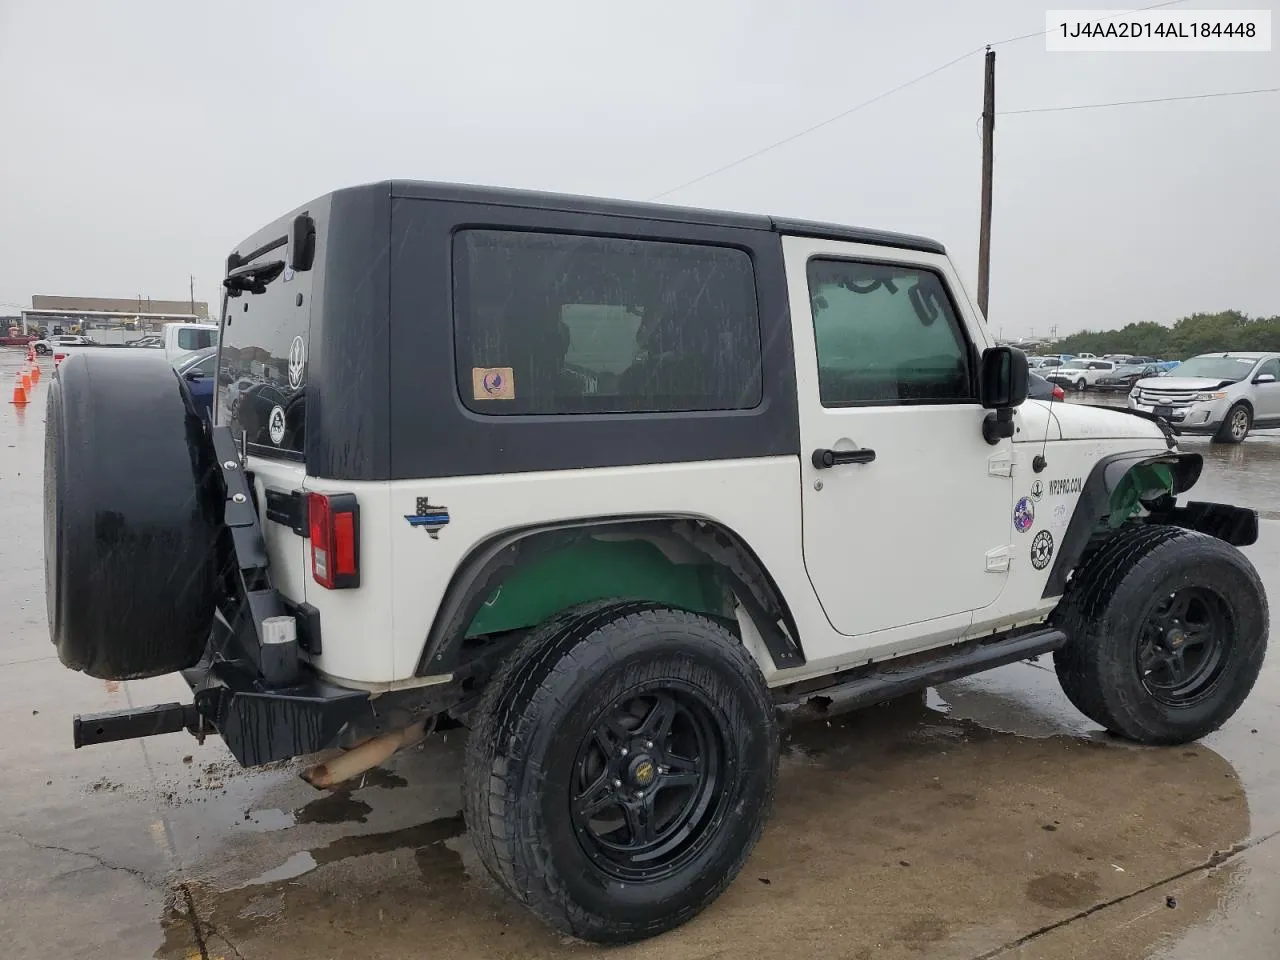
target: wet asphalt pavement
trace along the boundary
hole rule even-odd
[[[1019,958],[1199,958],[1225,952],[1235,960],[1274,960],[1280,950],[1280,655],[1273,652],[1249,701],[1223,730],[1190,748],[1144,749],[1111,740],[1067,704],[1047,662],[1015,665],[861,713],[793,728],[788,735],[774,816],[740,879],[698,919],[668,936],[608,953],[630,958]],[[584,957],[606,952],[553,935],[498,893],[483,875],[463,832],[458,785],[462,733],[432,739],[369,774],[347,792],[319,793],[298,778],[296,765],[241,771],[215,737],[201,746],[185,734],[72,750],[71,715],[188,698],[177,677],[125,683],[100,682],[62,668],[47,637],[43,584],[41,483],[44,403],[51,363],[45,377],[25,411],[0,404],[0,862],[0,940],[6,960],[33,958],[523,958]],[[1233,449],[1185,439],[1208,463],[1194,496],[1255,506],[1266,518],[1259,544],[1247,550],[1274,598],[1280,595],[1280,435],[1259,434]],[[22,353],[0,347],[0,381],[6,398]]]

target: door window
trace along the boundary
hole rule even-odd
[[[970,402],[976,400],[970,367],[968,345],[941,278],[927,269],[826,259],[812,259],[807,269],[818,362],[821,403],[826,407],[866,405]]]
[[[1280,381],[1280,359],[1271,359],[1262,364],[1254,378],[1263,374],[1270,374]]]

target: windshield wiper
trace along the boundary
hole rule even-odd
[[[238,296],[245,291],[255,294],[265,293],[267,285],[278,277],[284,270],[285,264],[284,260],[277,259],[263,262],[243,265],[231,269],[222,283],[232,297]]]

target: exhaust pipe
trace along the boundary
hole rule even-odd
[[[427,734],[427,719],[407,727],[367,740],[332,760],[313,766],[303,771],[302,778],[318,789],[328,789],[367,771],[382,763],[398,750],[420,742]]]

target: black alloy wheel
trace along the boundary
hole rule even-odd
[[[1208,695],[1217,681],[1228,656],[1232,634],[1230,614],[1221,597],[1201,587],[1185,587],[1156,602],[1144,622],[1137,651],[1137,666],[1145,689],[1154,698],[1171,706],[1187,706]]]
[[[621,881],[634,882],[667,878],[696,856],[709,837],[711,828],[723,815],[727,795],[719,789],[728,765],[737,763],[733,741],[723,718],[694,687],[660,681],[630,692],[601,712],[582,743],[576,762],[572,814],[579,841],[588,857],[604,872]]]

